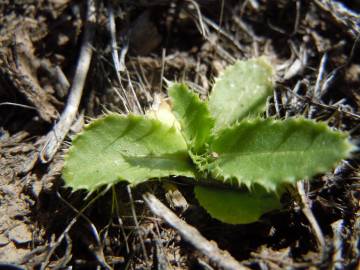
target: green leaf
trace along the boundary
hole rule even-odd
[[[349,143],[347,133],[331,130],[325,123],[317,122],[301,118],[293,119],[280,120],[266,119],[244,120],[230,128],[221,130],[210,146],[210,153],[204,166],[211,172],[214,177],[224,180],[234,180],[249,187],[256,183],[264,187],[268,190],[275,190],[284,183],[295,183],[296,180],[309,179],[316,174],[326,172],[334,166],[341,160],[348,157],[353,146]]]
[[[75,189],[85,189],[92,191],[101,185],[109,184],[113,184],[121,180],[125,180],[134,185],[145,181],[151,178],[162,177],[173,175],[178,175],[192,177],[194,176],[190,159],[187,152],[187,146],[182,136],[175,127],[171,127],[155,119],[150,119],[144,116],[110,114],[89,124],[85,129],[83,133],[79,135],[73,140],[73,144],[65,158],[65,165],[63,171],[63,176],[66,185]]]
[[[173,111],[179,122],[180,122],[182,131],[187,142],[191,146],[195,152],[199,151],[209,139],[212,129],[214,125],[214,121],[210,114],[206,103],[200,100],[197,94],[191,92],[185,84],[174,83],[170,88],[168,92],[172,100],[173,107]]]
[[[211,113],[215,119],[215,129],[216,131],[224,127],[227,127],[236,121],[248,116],[255,115],[263,111],[265,107],[267,97],[273,92],[273,69],[264,58],[258,58],[245,61],[239,61],[225,69],[224,73],[218,78],[217,78],[209,99],[209,108]]]
[[[257,187],[250,191],[246,190],[224,189],[212,187],[199,186],[195,186],[195,195],[201,206],[214,218],[226,223],[233,224],[246,224],[258,221],[261,216],[266,213],[281,208],[280,197],[276,194],[266,192],[263,188]]]

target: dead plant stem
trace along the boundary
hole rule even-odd
[[[242,265],[232,257],[229,253],[218,248],[216,244],[207,240],[207,239],[200,234],[198,230],[188,224],[184,221],[179,218],[169,209],[151,193],[145,193],[143,197],[146,203],[152,212],[156,215],[160,217],[166,221],[169,225],[177,230],[183,238],[210,259],[213,263],[217,265],[221,268],[227,270],[248,270],[248,268]]]
[[[95,12],[96,14],[95,0],[87,0],[86,22],[84,28],[84,36],[76,69],[70,92],[66,106],[58,122],[54,126],[52,130],[47,134],[45,143],[40,152],[40,159],[43,163],[47,163],[51,161],[63,141],[76,117],[76,116],[82,95],[93,52],[93,41],[95,34],[94,26],[96,19]]]

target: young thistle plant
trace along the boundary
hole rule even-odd
[[[297,180],[304,179],[310,180],[314,175],[328,171],[343,159],[347,158],[353,149],[347,133],[332,129],[322,122],[318,122],[298,116],[283,120],[259,117],[265,108],[266,100],[273,92],[273,69],[263,57],[244,61],[239,61],[227,68],[216,80],[208,100],[204,102],[184,84],[178,83],[171,84],[168,91],[172,105],[172,109],[163,104],[157,112],[152,111],[144,115],[123,115],[112,113],[93,121],[87,125],[82,133],[76,136],[65,158],[63,176],[66,185],[74,190],[85,189],[91,192],[103,185],[115,184],[120,181],[126,181],[133,186],[154,178],[159,179],[171,176],[180,176],[198,180],[207,180],[205,185],[200,181],[194,181],[196,198],[212,217],[224,222],[234,224],[244,224],[257,221],[264,213],[281,208],[280,197],[286,186],[295,184]],[[223,187],[219,187],[218,183],[223,183]]]

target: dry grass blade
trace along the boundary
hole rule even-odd
[[[160,201],[153,195],[149,193],[145,193],[143,197],[146,203],[152,212],[156,215],[164,219],[169,225],[177,230],[183,238],[185,240],[193,245],[197,249],[210,259],[213,263],[225,270],[247,270],[250,269],[242,265],[237,261],[229,254],[225,251],[219,249],[215,243],[209,241],[199,233],[200,232],[179,218],[169,209]]]

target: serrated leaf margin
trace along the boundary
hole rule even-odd
[[[212,150],[210,145],[208,154],[196,157],[201,161],[197,161],[197,165],[201,171],[207,171],[212,176],[214,180],[219,180],[229,184],[237,183],[239,185],[244,185],[248,188],[251,189],[254,184],[259,184],[269,191],[275,191],[285,184],[293,184],[300,180],[310,180],[314,175],[327,172],[343,159],[348,158],[350,154],[354,149],[354,145],[350,143],[348,133],[332,129],[325,122],[316,122],[312,120],[301,117],[297,117],[295,118],[290,118],[283,120],[278,120],[271,118],[264,119],[260,118],[254,119],[246,119],[238,122],[229,128],[223,129],[215,135],[213,141],[215,141],[225,132],[236,130],[236,128],[245,123],[255,125],[261,122],[266,122],[274,124],[286,124],[286,121],[293,121],[300,125],[303,124],[316,124],[314,127],[320,131],[329,132],[339,139],[343,140],[342,149],[338,149],[341,153],[331,166],[319,166],[313,171],[305,175],[295,175],[282,179],[280,183],[278,183],[277,179],[271,179],[264,175],[263,178],[255,179],[244,178],[230,174],[225,173],[216,163],[218,153]]]

